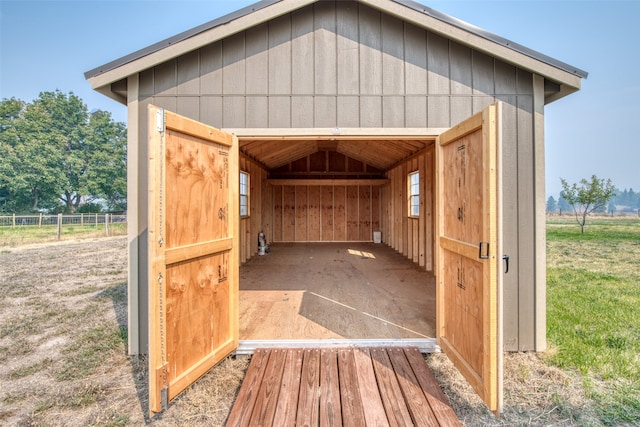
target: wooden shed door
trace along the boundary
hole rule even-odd
[[[501,261],[498,233],[498,193],[499,105],[495,104],[442,134],[437,141],[438,217],[437,311],[437,336],[439,345],[492,411],[498,412],[501,400],[501,359],[498,330],[498,311],[499,305],[498,268]]]
[[[157,412],[163,410],[172,399],[235,349],[238,343],[238,190],[239,182],[237,137],[150,105],[149,110],[149,267],[149,393],[150,411]]]

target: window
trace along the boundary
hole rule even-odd
[[[240,186],[239,190],[240,196],[240,217],[249,217],[249,174],[241,171],[240,174]]]
[[[419,172],[413,172],[408,175],[408,201],[409,217],[419,217],[420,213],[420,183]]]

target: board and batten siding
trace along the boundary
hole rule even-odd
[[[504,333],[506,350],[545,350],[544,333],[534,332],[544,321],[544,247],[544,223],[537,212],[544,212],[544,165],[544,155],[540,105],[544,104],[544,79],[529,72],[364,5],[346,1],[322,1],[254,27],[129,77],[127,87],[130,124],[145,123],[147,105],[152,103],[209,125],[224,129],[261,128],[446,128],[452,126],[497,100],[504,101],[504,125],[502,129],[503,148],[502,165],[504,233],[505,252],[511,256],[510,271],[504,277]],[[138,206],[129,206],[130,212],[136,212],[138,221],[130,233],[130,251],[139,257],[139,269],[131,269],[131,279],[146,283],[145,235],[146,231],[146,201],[138,200]],[[139,150],[139,158],[130,160],[133,178],[129,184],[141,198],[147,194],[146,148],[137,141],[146,141],[146,128],[130,129],[130,151]],[[388,244],[412,257],[424,253],[424,266],[428,266],[427,248],[411,246],[405,238],[417,225],[394,219],[384,230]],[[427,233],[427,227],[418,225],[418,234]],[[401,235],[391,231],[391,227],[402,227]],[[248,228],[252,237],[257,223]],[[138,298],[145,298],[142,284]]]

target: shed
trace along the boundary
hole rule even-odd
[[[257,255],[259,232],[271,243],[305,243],[372,242],[376,238],[435,278],[436,308],[435,338],[493,410],[497,407],[501,351],[541,351],[546,348],[544,126],[545,105],[578,90],[586,72],[409,0],[357,0],[351,1],[265,0],[87,72],[85,76],[94,89],[128,106],[129,352],[151,354],[151,376],[170,378],[170,398],[239,345],[238,269]],[[196,285],[210,293],[188,296],[188,287]],[[176,311],[188,313],[189,321],[176,316]],[[184,301],[167,293],[181,291]]]

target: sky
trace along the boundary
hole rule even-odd
[[[588,72],[581,91],[545,106],[546,192],[557,199],[561,189],[560,177],[574,183],[595,174],[600,178],[609,178],[618,188],[640,190],[640,134],[635,126],[640,120],[640,46],[640,24],[640,0],[613,1],[559,0],[435,0],[419,0],[425,5]],[[83,100],[90,110],[99,109],[111,112],[115,120],[126,122],[126,107],[92,90],[84,76],[85,72],[157,42],[251,4],[252,0],[217,0],[203,1],[181,0],[79,0],[71,1],[49,0],[0,0],[0,99],[14,97],[30,103],[43,91],[72,92]]]

